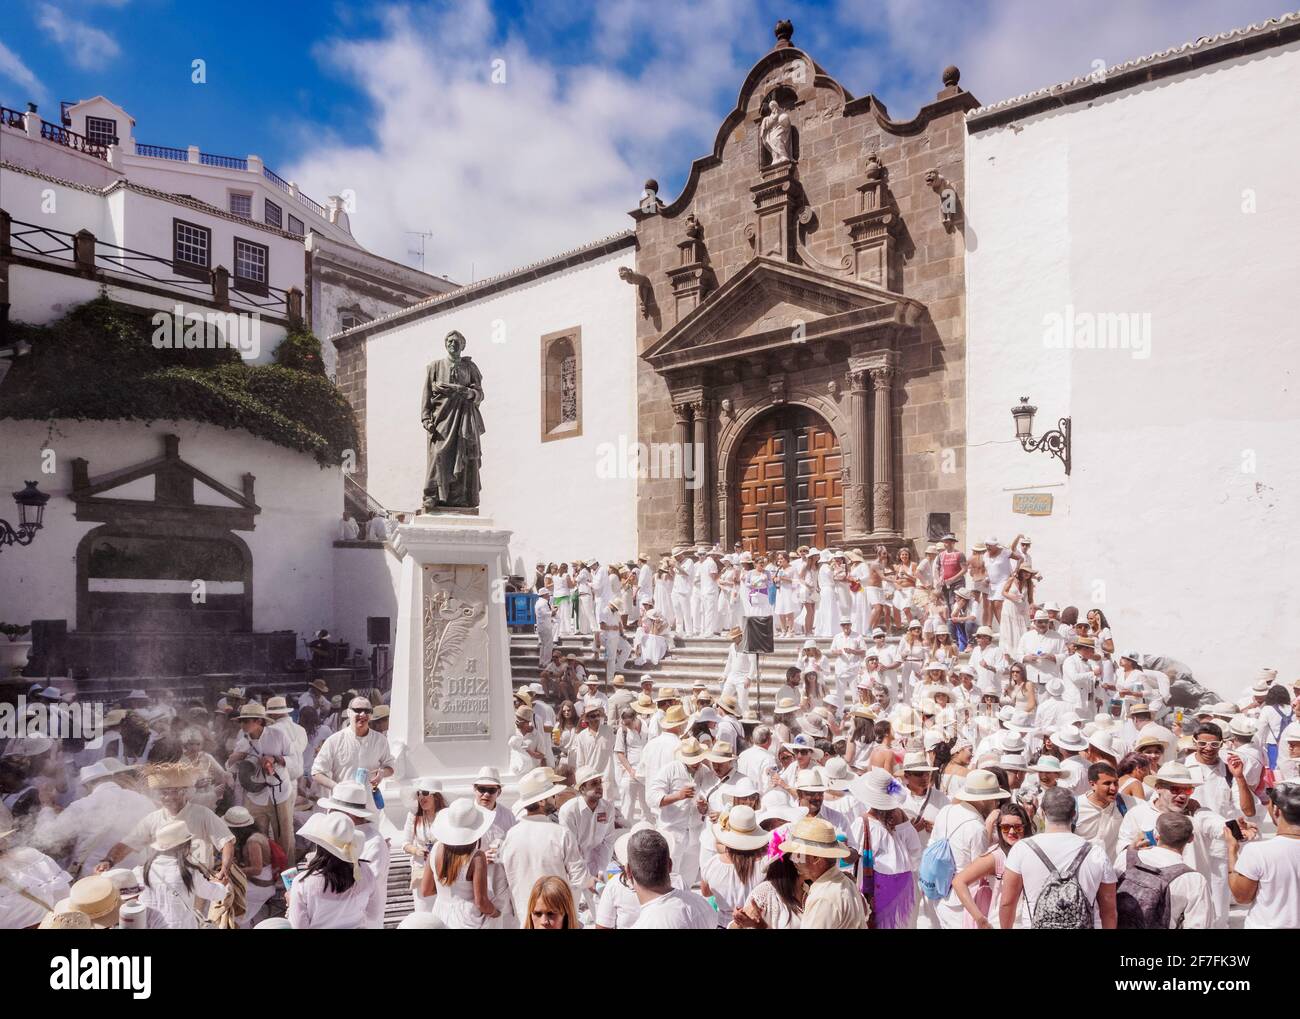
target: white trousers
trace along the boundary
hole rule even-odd
[[[719,612],[719,604],[717,595],[707,594],[701,596],[700,633],[705,636],[712,636],[718,632]]]
[[[606,684],[612,683],[614,675],[623,668],[631,652],[631,645],[627,640],[616,633],[605,633]]]
[[[690,596],[686,594],[672,593],[672,605],[674,621],[674,628],[677,633],[685,635],[693,633]]]

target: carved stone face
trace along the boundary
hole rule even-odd
[[[465,337],[457,331],[452,331],[446,335],[444,342],[447,351],[453,360],[458,359],[465,348],[467,344]]]

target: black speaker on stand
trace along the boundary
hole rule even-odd
[[[774,652],[774,632],[772,616],[748,616],[743,618],[743,630],[741,640],[741,652],[752,653],[756,655],[754,714],[761,716],[761,654]]]

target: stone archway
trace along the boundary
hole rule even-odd
[[[839,438],[829,422],[810,407],[798,404],[784,404],[755,415],[730,445],[727,469],[728,504],[731,508],[727,528],[729,541],[740,541],[746,549],[757,552],[791,551],[802,544],[824,547],[841,542],[844,534],[844,457]]]

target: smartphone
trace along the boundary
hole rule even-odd
[[[298,872],[298,867],[287,869],[281,872],[280,876],[285,890],[289,890]]]
[[[1234,819],[1227,822],[1227,827],[1235,840],[1239,843],[1245,841],[1243,832],[1238,821]]]

